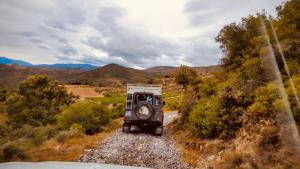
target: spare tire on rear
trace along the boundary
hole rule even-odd
[[[142,120],[146,120],[151,118],[154,113],[154,111],[151,105],[147,102],[143,101],[144,102],[139,102],[135,108],[135,113],[137,117],[138,118]]]

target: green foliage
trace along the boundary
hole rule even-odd
[[[300,103],[297,103],[296,97],[295,94],[297,95],[300,100],[300,74],[299,74],[295,76],[290,80],[292,81],[288,80],[286,83],[288,87],[287,86],[287,91],[286,89],[289,99],[289,100],[293,114],[295,119],[298,124],[300,123],[300,106],[299,108]],[[295,91],[293,89],[292,84],[291,86],[291,81],[294,83]]]
[[[83,135],[83,133],[77,130],[64,130],[62,131],[56,135],[55,140],[60,143],[62,144],[68,139],[82,137]]]
[[[82,125],[74,123],[73,125],[72,123],[72,126],[70,128],[71,131],[77,131],[83,133],[84,130]]]
[[[31,126],[27,125],[25,125],[20,128],[15,129],[11,129],[9,130],[9,134],[8,136],[10,140],[17,140],[23,138],[28,139],[35,145],[39,145],[45,141],[55,136],[58,132],[58,128],[55,126],[51,125],[36,127]]]
[[[183,65],[176,71],[175,75],[175,79],[176,83],[185,86],[183,87],[187,87],[187,85],[192,84],[194,83],[198,76],[196,72],[196,71],[191,68],[187,66],[183,66]]]
[[[263,13],[257,16],[250,16],[247,18],[243,18],[240,24],[233,23],[224,27],[219,33],[217,37],[216,36],[216,41],[221,44],[220,46],[222,50],[225,54],[225,58],[222,58],[222,63],[226,70],[234,70],[239,68],[249,56],[252,57],[259,57],[259,47],[256,38],[260,36],[260,32],[261,24],[260,18],[266,18]]]
[[[13,93],[9,95],[6,101],[7,107],[7,111],[9,119],[9,124],[15,128],[18,128],[26,124],[34,126],[40,126],[48,124],[55,124],[55,117],[60,111],[60,107],[63,105],[67,105],[73,102],[73,96],[68,94],[65,87],[63,85],[59,85],[57,81],[52,81],[48,80],[47,76],[37,75],[35,76],[31,76],[24,81],[20,83],[18,92]]]
[[[275,27],[278,38],[282,47],[283,52],[288,61],[292,63],[300,63],[300,57],[299,59],[300,51],[299,47],[300,45],[300,1],[298,0],[285,1],[287,2],[283,5],[277,7],[277,11],[278,17],[276,21],[275,22]]]
[[[125,105],[126,96],[124,95],[119,94],[121,93],[109,93],[105,94],[105,97],[101,97],[92,99],[91,100],[100,102],[101,104],[108,105],[113,104],[124,103]]]
[[[180,117],[181,122],[187,122],[190,113],[197,100],[197,94],[193,87],[188,86],[185,91],[181,103],[179,111]]]
[[[282,112],[283,110],[283,102],[280,96],[279,90],[278,86],[274,83],[270,83],[266,85],[261,87],[256,90],[255,100],[254,102],[249,108],[250,111],[257,116],[268,117],[274,117],[278,112]]]
[[[122,117],[124,116],[125,108],[125,104],[123,103],[115,103],[117,104],[113,104],[111,110],[111,116],[113,119],[117,118]]]
[[[219,100],[217,97],[213,96],[214,97],[200,99],[193,110],[191,111],[189,119],[192,123],[193,125],[193,129],[194,133],[203,138],[213,138],[217,136],[220,132],[219,128],[221,124],[220,123],[218,117],[218,113],[220,105],[217,104],[219,104]]]
[[[179,110],[181,103],[182,97],[183,96],[179,93],[173,92],[175,93],[163,93],[162,98],[165,103],[165,105],[163,107],[164,110]]]
[[[207,80],[202,82],[200,89],[200,95],[202,91],[203,93],[202,97],[198,100],[196,105],[191,111],[189,119],[192,124],[194,133],[202,138],[211,138],[220,137],[225,139],[230,138],[234,136],[235,132],[241,125],[239,117],[243,110],[241,106],[239,95],[235,93],[237,90],[232,89],[231,83],[220,83],[219,86],[211,86],[215,89],[214,93],[203,84],[212,80]]]
[[[109,109],[105,106],[97,102],[89,101],[85,101],[87,102],[80,102],[76,103],[64,108],[62,112],[63,113],[58,114],[57,119],[58,124],[61,128],[68,129],[74,124],[80,124],[83,128],[86,134],[93,134],[98,132],[101,131],[104,126],[110,122],[111,118],[110,113],[110,109]]]
[[[278,18],[274,19],[266,16],[265,12],[242,19],[241,23],[233,23],[224,27],[217,36],[216,39],[225,55],[222,59],[222,65],[225,69],[225,72],[216,73],[214,77],[203,78],[194,85],[190,85],[189,76],[184,76],[179,73],[177,83],[187,86],[192,86],[193,90],[190,90],[189,95],[185,94],[181,108],[184,113],[189,116],[189,121],[195,134],[203,138],[213,138],[217,137],[228,138],[232,137],[241,125],[240,118],[243,113],[247,111],[251,112],[254,118],[271,118],[284,111],[283,106],[283,100],[281,99],[278,86],[274,83],[273,68],[266,59],[269,54],[267,50],[266,37],[261,30],[262,22],[266,23],[267,32],[270,36],[271,46],[274,50],[275,57],[284,79],[287,79],[282,60],[279,54],[279,50],[272,35],[271,24],[274,25],[277,34],[289,67],[293,75],[299,71],[300,60],[298,56],[300,55],[299,45],[300,39],[300,27],[299,23],[300,13],[300,0],[292,0],[277,8],[278,14]],[[287,83],[287,91],[295,118],[298,122],[300,118],[300,108],[299,108],[291,86]],[[300,91],[300,78],[293,77],[298,94]],[[193,99],[196,94],[196,100]]]

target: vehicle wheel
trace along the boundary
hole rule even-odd
[[[156,127],[155,132],[156,135],[162,136],[163,132],[163,126],[162,125],[158,127]]]

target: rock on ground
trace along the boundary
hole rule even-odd
[[[176,151],[176,149],[168,134],[168,130],[167,127],[164,127],[164,132],[162,136],[158,136],[140,131],[138,131],[131,133],[123,133],[120,128],[113,136],[109,138],[102,144],[96,149],[89,151],[78,160],[81,162],[89,162],[102,163],[124,165],[145,167],[162,169],[165,168],[189,168],[188,166],[180,161],[180,153]],[[171,113],[165,113],[164,126],[166,126],[170,122],[178,115],[175,111]]]

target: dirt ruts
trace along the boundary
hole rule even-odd
[[[87,162],[104,163],[122,165],[136,166],[154,168],[189,168],[188,166],[180,161],[180,153],[176,151],[175,147],[172,141],[169,136],[167,127],[164,127],[164,132],[162,136],[157,136],[139,131],[136,131],[132,133],[123,133],[120,128],[113,136],[109,138],[102,144],[96,149],[91,150],[84,155],[78,160],[81,162]],[[170,122],[178,115],[175,111],[171,113],[165,113],[164,126],[166,126]]]

